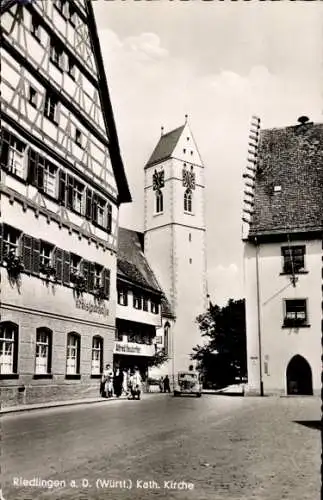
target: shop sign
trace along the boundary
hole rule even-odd
[[[152,356],[154,353],[154,346],[150,345],[122,342],[116,342],[114,348],[114,353],[133,355]]]
[[[76,299],[76,308],[84,310],[89,312],[90,313],[94,313],[92,312],[105,316],[109,316],[109,311],[105,306],[80,299]]]

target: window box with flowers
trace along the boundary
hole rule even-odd
[[[49,264],[43,263],[45,264],[40,264],[39,270],[41,274],[45,275],[47,279],[54,278],[56,277],[56,271],[55,267],[54,267]]]
[[[84,293],[86,288],[86,279],[84,275],[80,272],[79,271],[75,272],[71,272],[70,277],[70,282],[74,284],[74,288],[78,296]]]
[[[104,286],[100,286],[94,290],[94,294],[95,298],[99,301],[101,301],[107,298],[105,288],[104,290]]]
[[[21,257],[16,255],[14,250],[11,250],[6,257],[5,255],[3,261],[5,262],[8,274],[11,279],[19,279],[19,278],[21,274],[24,270],[24,265],[23,265]]]

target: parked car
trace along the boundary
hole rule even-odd
[[[180,396],[185,394],[194,395],[197,397],[201,397],[202,393],[202,386],[199,373],[198,372],[189,370],[190,371],[182,371],[178,372],[177,378],[175,382],[174,392],[174,396]]]

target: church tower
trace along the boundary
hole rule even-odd
[[[172,307],[176,319],[169,342],[170,350],[170,362],[169,371],[175,373],[179,370],[188,368],[191,363],[190,355],[194,346],[202,343],[196,317],[206,310],[206,260],[205,195],[205,169],[186,117],[185,124],[180,127],[165,134],[162,132],[160,139],[145,167],[145,254],[157,277]]]

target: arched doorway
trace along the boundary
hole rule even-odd
[[[296,354],[290,361],[287,367],[286,373],[287,387],[287,395],[313,395],[312,376],[311,368],[309,364],[304,357]]]

